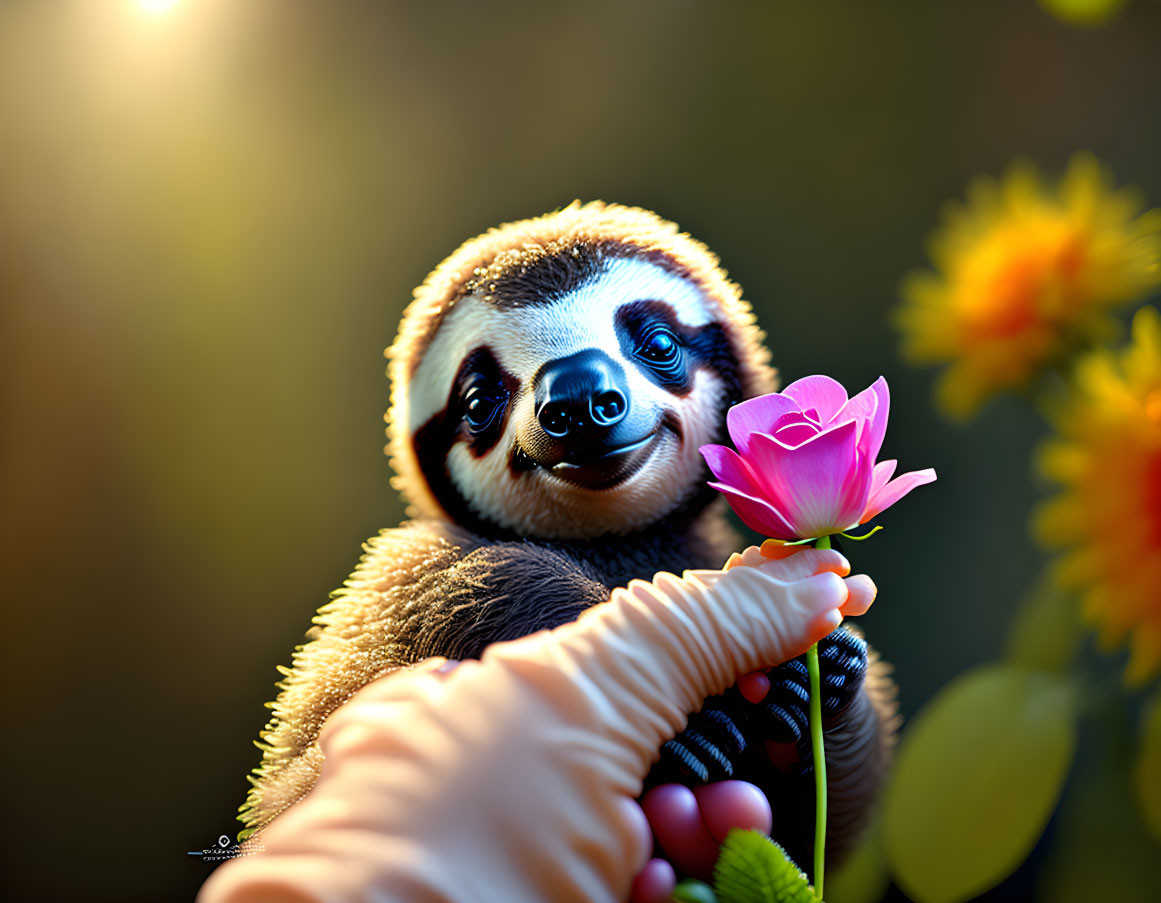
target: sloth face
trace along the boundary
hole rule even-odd
[[[407,403],[415,456],[433,494],[454,521],[488,521],[530,537],[575,539],[630,532],[660,519],[690,500],[704,486],[705,472],[698,446],[717,439],[728,406],[740,399],[735,358],[719,322],[720,310],[694,282],[658,263],[640,259],[612,257],[556,291],[505,302],[476,292],[460,299],[442,321],[413,376]]]

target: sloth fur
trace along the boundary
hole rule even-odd
[[[318,775],[322,758],[315,739],[327,716],[370,680],[438,654],[453,659],[477,658],[487,645],[565,623],[632,579],[695,568],[719,568],[742,544],[707,480],[697,446],[719,440],[729,405],[776,389],[776,375],[749,306],[706,247],[649,211],[599,203],[574,204],[556,213],[499,227],[460,246],[417,290],[388,354],[392,389],[387,448],[411,519],[368,540],[358,567],[316,616],[306,644],[296,647],[259,745],[264,754],[240,817],[249,837],[307,793]],[[763,704],[750,705],[735,691],[708,701],[684,734],[667,744],[649,781],[741,778],[757,782],[772,800],[776,837],[802,863],[811,855],[814,798],[798,661],[771,672],[774,690]],[[829,790],[828,850],[834,862],[853,844],[885,770],[896,720],[892,684],[858,638],[841,630],[823,648]],[[547,415],[557,398],[544,388],[551,369],[561,390],[589,400],[554,422]],[[612,400],[609,416],[592,426],[597,396]],[[647,439],[617,446],[619,431],[635,430]],[[589,450],[603,441],[613,450],[598,461]]]

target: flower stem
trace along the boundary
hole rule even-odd
[[[807,661],[810,684],[810,718],[812,757],[815,779],[816,812],[814,854],[814,887],[816,898],[822,902],[823,894],[827,805],[827,784],[821,708],[821,682],[817,643],[807,652]],[[831,548],[830,536],[822,536],[815,544],[815,548],[826,549]]]

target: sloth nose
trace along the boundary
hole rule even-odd
[[[556,439],[589,437],[612,428],[625,417],[629,406],[621,369],[606,355],[597,349],[589,349],[545,364],[537,377],[535,392],[537,420],[548,435]]]

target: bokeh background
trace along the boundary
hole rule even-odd
[[[0,578],[3,590],[0,899],[164,900],[190,898],[211,867],[185,854],[232,834],[274,682],[317,607],[352,568],[364,538],[402,518],[382,451],[387,388],[382,355],[413,288],[458,243],[492,225],[594,197],[653,208],[710,244],[754,304],[785,377],[825,371],[859,388],[885,373],[896,399],[888,448],[907,468],[936,466],[941,480],[901,505],[874,544],[851,551],[882,589],[865,629],[896,669],[909,715],[954,674],[999,653],[1011,608],[1044,561],[1027,534],[1028,509],[1038,494],[1027,454],[1044,428],[1023,403],[1003,398],[968,428],[949,425],[930,405],[931,374],[903,366],[889,319],[903,273],[924,263],[924,245],[943,204],[979,172],[997,173],[1017,154],[1059,173],[1075,149],[1088,148],[1156,205],[1161,196],[1161,4],[1136,0],[1104,29],[1075,29],[1049,16],[1032,0],[732,3],[684,0],[554,4],[299,2],[292,0],[0,0]],[[1018,876],[986,899],[1024,899],[1030,886]]]

